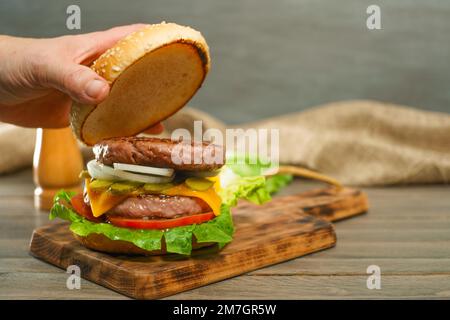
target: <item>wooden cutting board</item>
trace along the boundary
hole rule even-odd
[[[83,247],[74,239],[66,223],[51,224],[34,230],[30,245],[31,254],[54,265],[65,269],[70,265],[79,265],[82,277],[131,297],[143,299],[153,299],[167,296],[232,277],[260,268],[281,262],[334,246],[336,242],[336,235],[331,221],[347,218],[364,212],[368,209],[367,198],[365,194],[357,190],[351,189],[338,190],[330,188],[310,191],[301,194],[278,197],[262,207],[247,203],[242,203],[233,210],[234,219],[236,230],[233,242],[220,251],[213,247],[196,250],[190,258],[177,255],[140,257],[115,256],[93,251]]]

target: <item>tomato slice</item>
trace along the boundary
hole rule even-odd
[[[107,216],[110,223],[114,225],[119,227],[141,229],[165,229],[194,224],[197,224],[205,222],[215,218],[215,214],[212,212],[207,212],[178,218],[168,219],[151,219],[147,220],[141,219],[124,218],[111,216]]]
[[[88,220],[95,222],[100,222],[104,220],[93,216],[92,211],[90,206],[84,202],[84,199],[82,194],[78,194],[72,197],[70,202],[73,208],[76,212],[77,213],[82,216]]]

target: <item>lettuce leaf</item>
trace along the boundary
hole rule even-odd
[[[223,188],[218,192],[223,202],[231,207],[236,205],[239,199],[244,199],[256,204],[262,204],[271,200],[271,194],[278,192],[282,188],[291,182],[293,178],[292,175],[279,174],[267,177],[259,175],[253,176],[242,176],[237,174],[227,165],[222,174],[221,175],[221,185],[223,181]]]
[[[273,163],[264,163],[259,159],[254,157],[232,154],[227,156],[225,174],[225,179],[230,181],[221,195],[229,205],[235,205],[238,199],[242,198],[257,204],[262,204],[271,200],[270,195],[277,192],[282,188],[289,184],[292,180],[294,176],[287,174],[277,174],[265,177],[265,174],[277,168]],[[231,176],[227,170],[232,172]]]
[[[164,232],[164,236],[166,244],[166,251],[170,252],[189,255],[192,249],[192,237],[193,231],[197,225],[188,225],[186,226],[182,226],[170,229]],[[216,240],[212,242],[217,242]]]
[[[269,194],[272,194],[277,192],[284,187],[291,183],[293,179],[293,176],[288,174],[278,174],[268,177],[266,180],[265,188]]]
[[[92,222],[82,217],[72,210],[67,204],[73,194],[61,190],[55,197],[55,202],[49,216],[51,220],[55,218],[60,218],[71,222],[70,230],[80,236],[87,236],[92,233],[102,234],[112,240],[121,240],[130,242],[140,248],[147,250],[157,250],[161,249],[161,243],[163,236],[166,243],[167,252],[189,255],[192,249],[192,235],[196,236],[198,242],[217,242],[220,248],[231,241],[234,230],[233,223],[229,206],[222,205],[220,215],[212,220],[202,224],[185,226],[173,228],[166,230],[153,230],[133,229],[117,227],[107,223],[98,223]]]
[[[230,207],[226,205],[222,205],[221,210],[221,214],[214,219],[205,223],[197,225],[193,232],[196,238],[198,243],[205,242],[217,242],[220,249],[228,243],[232,241],[232,237],[234,233],[234,227],[231,214]]]
[[[232,207],[236,205],[239,199],[245,199],[252,202],[256,204],[263,204],[271,199],[270,195],[266,188],[266,178],[263,176],[239,177],[234,178],[228,185],[219,191],[219,194],[223,202],[227,205]]]
[[[236,174],[242,177],[258,176],[262,176],[265,172],[271,169],[275,168],[275,165],[271,163],[265,163],[255,156],[231,154],[228,154],[226,160],[226,166],[232,170]]]

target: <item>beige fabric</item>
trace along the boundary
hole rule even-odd
[[[300,165],[329,175],[348,185],[384,185],[418,183],[448,183],[450,179],[450,115],[426,111],[372,101],[343,101],[320,106],[301,112],[289,114],[239,126],[243,128],[278,128],[280,133],[280,163]],[[168,129],[183,127],[192,129],[193,120],[202,119],[204,130],[211,128],[225,129],[225,124],[200,111],[192,109],[184,109],[168,121]]]
[[[348,185],[382,185],[416,183],[448,183],[450,179],[450,116],[446,114],[421,111],[415,109],[369,101],[349,101],[345,102],[333,103],[324,106],[251,124],[249,126],[280,129],[280,162],[299,164],[331,176]]]
[[[441,113],[427,112],[395,105],[369,101],[344,101],[313,108],[305,111],[241,125],[242,128],[278,128],[280,132],[280,161],[284,163],[305,166],[336,178],[346,185],[382,185],[416,183],[448,183],[450,179],[450,115]],[[3,124],[0,127],[0,173],[8,172],[31,164],[34,141],[34,130],[19,128]],[[174,129],[182,127],[192,130],[193,120],[203,120],[203,129],[218,128],[222,130],[226,127],[224,123],[201,111],[191,108],[185,108],[165,122],[166,135]]]
[[[30,129],[22,128],[8,124],[0,123],[0,173],[7,173],[31,165],[32,162],[33,152],[35,141],[35,129]]]
[[[34,149],[36,136],[36,129],[18,127],[13,125],[0,122],[0,175],[9,173],[28,167],[32,167]],[[85,159],[91,159],[93,156],[91,148],[85,147],[80,142],[80,148]]]

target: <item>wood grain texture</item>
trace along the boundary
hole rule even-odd
[[[170,299],[230,299],[234,298],[327,299],[379,299],[450,298],[447,276],[450,272],[450,249],[449,242],[450,214],[447,185],[425,185],[421,186],[401,186],[385,188],[364,188],[370,200],[370,214],[340,221],[335,225],[338,241],[336,247],[253,271],[231,279],[194,289],[168,297]],[[0,217],[2,221],[0,236],[0,299],[125,299],[125,296],[87,280],[81,279],[81,290],[68,290],[66,286],[67,274],[59,268],[30,256],[28,252],[28,246],[33,229],[49,223],[46,212],[36,212],[33,207],[33,186],[30,169],[10,175],[0,177]],[[364,281],[367,265],[378,264],[382,272],[382,289],[378,291],[367,289]],[[289,195],[317,188],[319,183],[295,179],[292,184],[283,189],[279,196]],[[257,292],[249,285],[257,286]]]
[[[368,210],[369,206],[368,202],[367,195],[359,190],[348,188],[344,188],[340,190],[333,187],[325,189],[316,189],[293,195],[280,197],[275,200],[268,203],[261,207],[248,202],[241,202],[236,209],[235,215],[241,214],[241,212],[247,212],[255,210],[273,210],[277,208],[288,208],[294,210],[301,210],[308,214],[319,217],[332,222],[347,218],[364,213]]]
[[[335,242],[334,228],[323,219],[317,219],[312,216],[324,217],[331,221],[361,213],[367,210],[367,200],[365,195],[357,190],[345,189],[339,192],[334,188],[311,191],[297,195],[280,197],[263,206],[257,206],[247,203],[240,204],[234,213],[237,230],[233,243],[218,253],[215,249],[205,249],[196,251],[192,259],[173,259],[169,257],[121,258],[90,251],[78,244],[69,233],[65,224],[50,225],[34,231],[30,249],[33,254],[51,263],[64,268],[72,264],[80,265],[84,277],[132,297],[141,298],[158,298],[230,277],[268,265],[300,256],[332,246]],[[304,215],[303,208],[313,215]],[[208,269],[214,269],[215,273],[207,273]],[[100,272],[97,267],[102,267]]]
[[[249,204],[240,205],[234,214],[236,230],[233,242],[220,251],[215,248],[208,248],[196,250],[191,258],[175,256],[145,257],[134,257],[114,256],[92,251],[81,246],[73,237],[65,223],[47,226],[34,230],[29,251],[35,256],[63,268],[75,264],[81,267],[83,277],[131,297],[138,298],[160,298],[235,276],[266,266],[288,260],[333,246],[337,242],[333,226],[325,220],[334,220],[355,215],[367,210],[367,201],[365,195],[359,191],[351,189],[338,190],[330,188],[312,191],[296,195],[279,197],[263,206],[256,206]],[[304,214],[302,207],[313,214]]]
[[[211,299],[211,294],[219,289],[225,299],[267,299],[267,292],[270,292],[270,299],[288,299],[292,300],[299,299],[392,299],[400,297],[407,297],[413,299],[442,299],[450,297],[450,275],[439,275],[419,276],[411,275],[407,276],[389,275],[382,276],[382,285],[381,290],[368,290],[366,284],[368,274],[347,276],[343,275],[327,275],[323,276],[295,275],[247,276],[243,278],[236,278],[206,287],[200,288],[191,294],[183,293],[170,297],[170,299]],[[247,290],[236,290],[236,287],[243,287]]]

